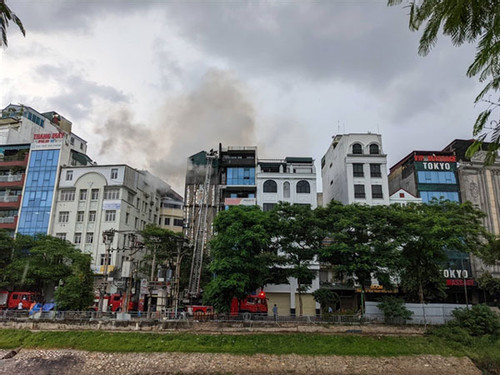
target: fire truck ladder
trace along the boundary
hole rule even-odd
[[[204,249],[208,226],[207,222],[207,218],[209,207],[209,196],[210,182],[213,162],[217,157],[217,153],[212,150],[206,156],[207,164],[201,199],[199,203],[199,211],[194,241],[193,254],[188,291],[189,297],[194,298],[199,297],[200,284],[203,262]]]

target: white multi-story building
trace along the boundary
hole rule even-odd
[[[387,174],[387,157],[383,152],[381,134],[353,134],[335,135],[331,144],[322,159],[321,164],[323,192],[323,204],[327,205],[330,201],[335,200],[344,204],[359,203],[371,205],[389,205],[389,194]]]
[[[145,171],[140,171],[125,165],[92,165],[94,166],[71,167],[62,168],[57,188],[56,201],[52,216],[50,234],[67,240],[73,243],[85,253],[92,255],[94,271],[102,274],[105,262],[105,244],[103,240],[103,232],[113,229],[116,231],[111,245],[111,249],[122,249],[128,247],[129,234],[144,229],[146,224],[159,224],[161,197],[170,189],[169,185]],[[121,268],[122,264],[126,257],[125,252],[112,251],[108,271],[112,271],[116,267]]]
[[[288,202],[294,204],[301,204],[308,205],[313,209],[317,207],[316,172],[313,159],[308,157],[288,157],[283,160],[273,160],[259,159],[257,165],[256,179],[257,189],[257,203],[265,211],[269,211],[279,202]]]
[[[257,191],[257,203],[265,211],[269,211],[279,202],[287,202],[291,204],[307,205],[312,209],[317,208],[317,196],[316,173],[313,159],[308,157],[288,157],[282,160],[274,160],[259,159],[257,163],[256,179]],[[297,283],[296,278],[288,278],[288,284],[271,284],[264,286],[270,307],[276,304],[282,313],[294,315],[299,313]],[[319,263],[314,260],[309,265],[310,269],[316,271],[317,275],[310,288],[302,295],[303,305],[303,315],[313,316],[319,313],[319,305],[314,301],[312,293],[319,288]]]

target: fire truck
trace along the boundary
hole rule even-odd
[[[232,299],[230,312],[231,316],[236,316],[242,314],[245,319],[249,319],[253,316],[266,316],[268,313],[268,309],[266,296],[264,291],[262,291],[256,295],[249,295],[243,299],[238,301],[237,297]]]
[[[35,292],[15,291],[17,292],[0,291],[0,310],[7,309],[18,309],[19,302],[22,302],[22,308],[26,310],[30,308],[31,304],[35,302],[36,300],[40,300],[40,295]]]
[[[109,312],[123,311],[123,307],[125,296],[119,293],[104,296],[103,301],[103,309]],[[138,304],[139,303],[132,301],[132,296],[129,296],[128,311],[138,311]],[[100,297],[96,296],[94,300],[94,304],[91,308],[91,310],[97,311],[99,303]]]

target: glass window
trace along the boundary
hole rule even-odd
[[[310,185],[308,181],[302,180],[298,182],[296,186],[296,193],[310,193]]]
[[[382,185],[372,185],[372,198],[377,199],[381,199],[383,198]]]
[[[125,224],[128,224],[129,220],[129,213],[126,213],[125,218]]]
[[[263,211],[266,212],[271,211],[276,205],[276,203],[264,203],[263,206]]]
[[[370,154],[379,154],[379,146],[376,144],[372,144],[369,146],[369,150]]]
[[[355,184],[354,187],[354,197],[357,198],[365,198],[365,186],[361,184]]]
[[[381,165],[379,164],[370,164],[370,175],[372,178],[375,177],[381,177]]]
[[[73,201],[75,198],[75,190],[62,190],[61,193],[61,201]]]
[[[227,168],[227,185],[255,185],[255,168]]]
[[[96,211],[89,211],[89,216],[88,221],[91,222],[95,222],[96,218]]]
[[[70,144],[73,145],[74,145],[75,140],[74,137],[71,137],[70,140]]]
[[[364,176],[363,165],[362,163],[354,163],[353,166],[353,177],[362,177]]]
[[[66,181],[71,181],[73,178],[73,171],[71,170],[67,170],[66,173]]]
[[[264,182],[263,187],[263,192],[266,193],[276,193],[277,191],[277,183],[273,180],[268,180]]]
[[[69,212],[67,211],[62,211],[60,212],[59,213],[59,217],[58,222],[61,223],[67,223],[69,219]]]
[[[99,194],[99,189],[92,189],[91,192],[91,200],[98,200]]]
[[[78,211],[77,213],[77,217],[76,221],[80,223],[84,221],[84,211]]]
[[[117,179],[118,177],[118,168],[112,168],[111,171],[111,179]]]
[[[177,226],[182,227],[183,225],[183,219],[174,219],[174,226]]]
[[[86,235],[86,243],[92,244],[93,243],[94,235],[92,232],[88,232]]]
[[[170,225],[170,218],[164,218],[164,225]]]
[[[284,198],[290,198],[290,183],[288,182],[284,182],[283,187],[283,194]]]
[[[105,213],[105,221],[108,222],[114,222],[116,219],[116,211],[114,210],[106,210]]]
[[[81,233],[75,233],[74,238],[74,242],[75,244],[79,244],[81,243],[82,235]]]
[[[66,233],[56,233],[56,237],[62,240],[66,240]]]
[[[119,199],[120,194],[120,190],[118,189],[105,189],[104,194],[104,199],[107,200],[112,200]]]
[[[79,200],[82,200],[83,201],[87,199],[87,189],[81,189],[79,192]]]
[[[454,202],[459,202],[459,197],[458,192],[445,192],[425,191],[421,191],[420,193],[423,203],[428,203],[434,199],[434,198],[440,200],[440,199],[444,200],[448,200]]]
[[[436,184],[457,184],[456,179],[455,172],[451,171],[418,171],[417,174],[419,183]]]
[[[353,143],[352,149],[352,153],[355,154],[363,154],[363,152],[361,144],[357,143],[355,143],[354,145]]]

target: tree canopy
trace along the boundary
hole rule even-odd
[[[0,0],[0,31],[1,33],[0,46],[4,45],[8,46],[7,30],[10,22],[14,22],[18,27],[23,35],[25,37],[26,32],[22,23],[20,19],[12,12],[10,8],[6,5],[5,0]]]

